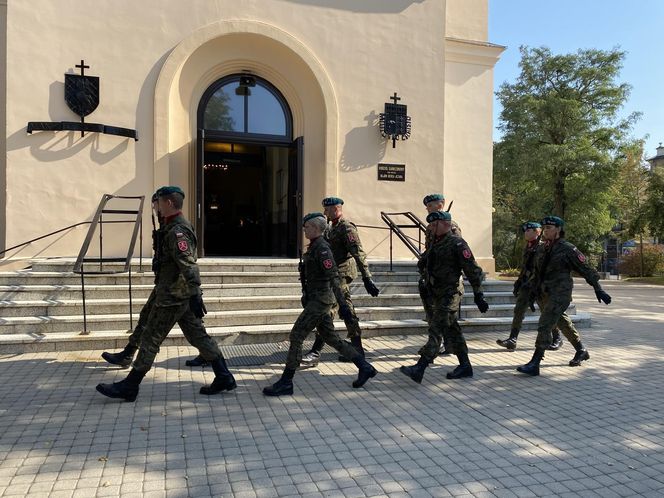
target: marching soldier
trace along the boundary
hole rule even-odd
[[[547,347],[552,341],[552,329],[557,325],[576,350],[574,357],[569,363],[570,366],[579,366],[581,362],[589,359],[590,355],[581,342],[580,335],[565,312],[572,300],[573,281],[570,272],[577,271],[594,289],[598,301],[609,305],[612,299],[600,286],[598,273],[587,264],[585,256],[573,245],[564,239],[564,220],[555,216],[547,216],[542,220],[543,230],[542,235],[544,242],[537,250],[535,255],[534,270],[531,280],[531,288],[535,298],[540,302],[541,313],[538,324],[538,331],[534,354],[530,362],[517,368],[517,371],[533,376],[539,375],[539,366]]]
[[[514,284],[513,295],[517,298],[513,313],[513,319],[509,338],[504,340],[498,339],[495,343],[511,351],[515,350],[517,345],[517,338],[521,328],[526,311],[529,305],[534,312],[534,307],[532,303],[530,284],[529,280],[533,272],[534,257],[538,247],[541,243],[540,239],[542,230],[540,222],[525,222],[521,227],[526,243],[523,253],[521,270],[517,279]],[[562,338],[560,332],[557,327],[553,331],[553,342],[546,348],[550,350],[558,350],[562,345]]]
[[[447,374],[447,379],[456,379],[473,376],[472,366],[468,357],[468,349],[457,320],[459,306],[464,291],[458,286],[462,270],[473,287],[474,301],[480,311],[484,313],[490,308],[484,297],[481,284],[483,277],[482,269],[476,263],[472,253],[465,240],[451,233],[451,216],[449,212],[437,211],[427,215],[428,228],[434,237],[432,245],[423,255],[418,264],[421,268],[425,266],[433,299],[433,314],[429,327],[429,339],[421,351],[421,356],[416,365],[400,368],[401,372],[420,384],[426,368],[437,354],[443,337],[447,339],[448,345],[459,361],[459,366]]]
[[[373,297],[377,297],[380,291],[374,284],[356,226],[343,216],[343,200],[336,197],[328,197],[322,200],[325,215],[330,224],[325,235],[330,247],[339,271],[341,291],[350,310],[350,317],[344,320],[350,342],[363,357],[364,351],[361,338],[362,333],[351,297],[350,285],[357,275],[357,269],[360,271],[365,289]],[[324,341],[318,333],[310,351],[302,359],[302,368],[312,367],[318,364]],[[345,357],[340,357],[340,361],[351,361]]]
[[[147,319],[155,301],[155,287],[140,312],[137,324],[129,338],[127,344],[123,350],[117,353],[103,352],[101,356],[106,361],[111,364],[120,366],[125,368],[131,365],[134,355],[140,346],[141,337],[144,332]],[[156,191],[151,198],[152,210],[152,223],[153,227],[152,236],[153,247],[152,270],[155,276],[155,285],[159,277],[159,250],[161,243],[163,219],[158,209],[158,196]],[[185,361],[185,366],[206,366],[210,364],[199,354],[195,359]],[[155,221],[155,211],[157,213],[158,229]],[[180,326],[186,328],[188,322],[183,322]],[[188,333],[184,332],[186,338]]]
[[[426,267],[420,270],[420,278],[418,282],[418,288],[425,312],[426,321],[430,324],[433,314],[433,302],[432,295],[428,287],[428,278],[426,274]],[[444,194],[434,193],[426,195],[422,200],[428,214],[438,211],[443,211],[445,204],[445,199]],[[428,229],[425,236],[425,251],[431,246],[434,238]],[[439,356],[448,356],[451,354],[447,346],[446,341],[444,337],[442,346],[439,352]],[[452,221],[451,233],[461,237],[461,232],[460,228],[456,222]],[[460,280],[460,286],[463,292],[463,282]],[[451,203],[447,210],[450,211]]]
[[[181,210],[185,193],[177,186],[161,187],[157,192],[159,211],[164,218],[163,231],[159,248],[159,277],[155,285],[153,303],[150,307],[145,323],[145,330],[141,335],[138,355],[128,376],[122,381],[111,384],[98,384],[96,389],[105,396],[132,401],[136,400],[140,383],[151,367],[162,343],[174,325],[179,323],[188,341],[199,350],[201,354],[212,366],[215,376],[212,384],[201,387],[200,394],[209,395],[236,388],[235,379],[228,369],[224,358],[217,344],[207,333],[201,321],[206,312],[200,287],[200,275],[196,260],[196,238],[192,226],[183,216]]]
[[[359,371],[357,379],[352,384],[353,388],[360,388],[377,373],[375,369],[351,344],[342,340],[334,329],[332,308],[336,300],[339,306],[339,314],[346,321],[351,319],[352,313],[342,289],[338,270],[330,246],[322,235],[327,225],[325,217],[322,213],[309,213],[303,219],[304,236],[310,241],[303,263],[303,291],[302,302],[304,309],[296,321],[290,333],[290,345],[285,367],[281,377],[276,383],[263,389],[263,393],[267,396],[293,395],[293,378],[302,358],[302,343],[309,333],[315,329],[324,342],[333,347],[357,366]]]

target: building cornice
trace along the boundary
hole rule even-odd
[[[455,62],[493,67],[506,47],[488,42],[445,37],[445,60],[451,62]]]

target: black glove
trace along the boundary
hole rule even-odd
[[[611,296],[602,289],[598,287],[595,291],[595,292],[598,302],[603,302],[607,305],[611,303]]]
[[[481,313],[486,313],[486,312],[489,308],[488,304],[484,298],[483,292],[477,292],[475,293],[474,294],[474,302],[478,308]]]
[[[363,277],[363,280],[364,286],[368,294],[369,294],[373,297],[377,297],[379,295],[380,291],[376,286],[370,277]]]
[[[198,318],[203,318],[207,314],[207,310],[204,303],[202,298],[202,294],[196,294],[198,295],[191,296],[189,302],[189,306],[194,315]]]
[[[516,280],[514,283],[513,290],[513,295],[516,297],[518,294],[522,284],[520,280]]]
[[[350,320],[352,317],[352,313],[351,309],[349,305],[344,303],[339,306],[339,315],[342,320],[347,321],[345,320]]]

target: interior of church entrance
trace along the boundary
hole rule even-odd
[[[206,142],[203,168],[204,198],[203,211],[205,256],[288,256],[288,215],[289,155],[294,154],[289,147],[217,142]]]

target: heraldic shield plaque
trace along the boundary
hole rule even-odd
[[[69,108],[79,116],[84,117],[92,113],[97,107],[99,103],[99,77],[71,74],[65,74],[65,100]]]

